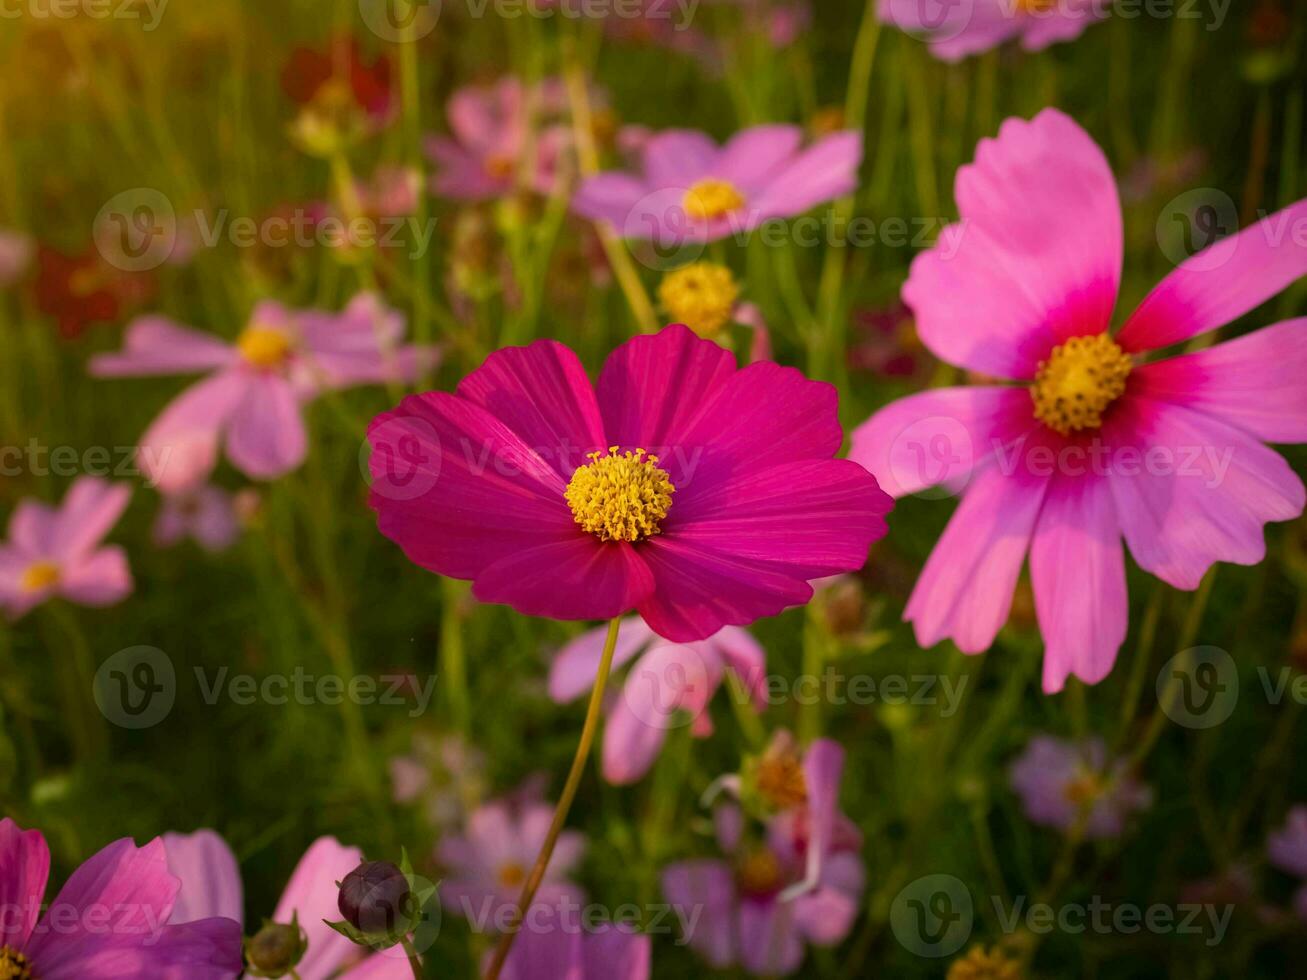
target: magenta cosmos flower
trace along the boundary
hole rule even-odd
[[[1026,51],[1039,51],[1055,43],[1076,39],[1090,24],[1109,16],[1111,0],[880,0],[879,15],[881,20],[926,41],[933,55],[947,61],[957,61],[967,56],[987,51],[1009,40],[1017,39]]]
[[[621,695],[611,703],[603,739],[602,766],[604,778],[615,784],[635,783],[646,774],[660,752],[668,731],[678,726],[683,711],[688,717],[693,737],[706,739],[714,730],[707,706],[729,670],[735,673],[751,696],[756,711],[764,708],[766,696],[765,651],[747,631],[728,626],[704,641],[680,645],[660,640],[639,617],[630,617],[621,624],[613,658],[614,670],[643,653],[629,671]],[[576,699],[593,688],[608,628],[601,627],[584,633],[563,648],[554,661],[549,680],[550,697],[561,704]]]
[[[855,921],[865,881],[865,869],[858,854],[862,841],[838,809],[838,793],[845,755],[836,742],[817,739],[804,756],[802,767],[786,780],[796,802],[769,821],[765,842],[749,841],[740,809],[732,803],[719,806],[715,815],[717,842],[730,860],[702,859],[673,863],[663,872],[663,893],[671,905],[688,913],[700,911],[691,928],[687,940],[717,970],[739,964],[753,975],[776,976],[791,974],[801,966],[806,944],[826,946],[841,942]]]
[[[651,974],[651,942],[649,937],[618,926],[605,925],[593,930],[556,924],[551,928],[532,928],[528,925],[520,933],[500,975],[501,980],[648,980]]]
[[[987,649],[1006,619],[1027,550],[1038,618],[1046,645],[1043,690],[1058,692],[1070,673],[1091,684],[1107,676],[1126,634],[1128,609],[1122,536],[1140,566],[1180,589],[1194,589],[1214,561],[1255,564],[1264,557],[1263,525],[1297,518],[1304,506],[1304,484],[1266,442],[1307,442],[1307,321],[1289,321],[1195,353],[1146,362],[1143,356],[1215,329],[1250,311],[1307,272],[1307,201],[1270,217],[1182,263],[1156,287],[1114,336],[1109,331],[1123,264],[1121,212],[1109,164],[1091,138],[1064,114],[1048,109],[1031,121],[1007,120],[997,139],[981,141],[975,163],[959,170],[956,191],[962,222],[945,229],[936,248],[916,258],[903,292],[925,347],[951,364],[1018,384],[936,389],[903,399],[880,411],[854,433],[851,457],[865,464],[895,497],[938,484],[966,487],[962,502],[923,570],[906,610],[923,647],[949,637],[968,654]]]
[[[605,172],[584,180],[573,201],[574,210],[585,217],[610,224],[623,237],[655,241],[662,247],[713,241],[754,230],[768,220],[792,217],[854,190],[862,157],[862,135],[854,130],[830,135],[805,148],[801,128],[790,125],[763,125],[741,131],[720,147],[705,133],[687,130],[669,130],[650,137],[642,147],[640,173]]]
[[[1130,816],[1152,804],[1152,792],[1133,775],[1126,759],[1110,760],[1102,738],[1092,737],[1077,743],[1046,735],[1039,735],[1032,738],[1010,770],[1010,784],[1022,800],[1027,817],[1034,823],[1067,832],[1084,820],[1083,835],[1091,840],[1121,836]]]
[[[57,596],[78,604],[97,607],[116,604],[132,592],[133,582],[125,552],[119,545],[101,547],[101,541],[115,525],[126,508],[132,493],[129,486],[87,476],[76,479],[58,509],[31,499],[20,502],[9,519],[8,540],[0,546],[0,606],[15,620],[37,605]]]
[[[12,819],[0,819],[0,948],[0,977],[22,980],[206,980],[231,977],[241,968],[241,926],[230,918],[204,917],[180,925],[169,921],[182,884],[169,871],[161,839],[138,848],[130,839],[116,840],[76,869],[48,908],[42,905],[50,870],[50,850],[40,831],[22,831]]]
[[[410,381],[434,361],[433,350],[403,345],[403,315],[385,307],[374,294],[360,294],[340,314],[291,310],[271,301],[260,302],[234,344],[157,316],[141,317],[128,326],[124,351],[92,358],[89,372],[98,377],[127,377],[206,372],[209,376],[186,390],[168,406],[141,438],[137,461],[148,479],[166,493],[189,489],[204,481],[215,466],[220,441],[233,465],[253,479],[272,479],[300,466],[308,451],[301,406],[323,392],[361,384]]]
[[[731,354],[676,324],[657,334],[630,339],[610,356],[594,388],[574,352],[553,340],[499,351],[460,383],[455,393],[433,392],[410,397],[372,422],[371,497],[381,532],[398,542],[412,561],[437,573],[473,581],[473,593],[483,602],[508,604],[523,613],[563,620],[612,618],[636,609],[655,633],[679,643],[705,639],[726,625],[741,625],[811,599],[809,580],[862,567],[871,543],[883,535],[890,501],[862,466],[833,458],[842,442],[835,388],[768,361],[738,369]]]
[[[294,973],[302,980],[327,980],[332,977],[353,980],[411,980],[412,970],[402,951],[369,955],[327,925],[325,920],[338,920],[338,883],[364,860],[358,848],[343,846],[333,838],[323,836],[314,842],[299,861],[269,921],[286,926],[295,918],[307,939],[307,948]],[[243,885],[236,858],[222,837],[209,829],[187,835],[171,834],[164,837],[168,867],[183,884],[169,921],[177,925],[218,915],[236,921],[238,937],[243,916]],[[236,968],[223,976],[234,977],[239,971],[239,956]]]

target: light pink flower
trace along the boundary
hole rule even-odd
[[[187,389],[167,407],[141,438],[137,457],[145,477],[167,493],[196,487],[213,472],[220,442],[234,466],[253,479],[273,479],[300,466],[308,451],[301,407],[322,392],[359,385],[411,380],[434,361],[434,350],[401,344],[404,331],[403,315],[388,308],[372,293],[356,296],[341,314],[289,309],[269,300],[256,305],[248,325],[233,344],[158,316],[140,317],[127,327],[124,351],[92,358],[89,371],[97,377],[126,377],[205,372],[208,377]]]
[[[24,831],[7,817],[0,821],[0,948],[0,977],[35,977],[42,980],[210,980],[232,977],[241,965],[241,935],[239,923],[230,917],[198,917],[181,922],[170,918],[178,902],[181,883],[169,872],[163,842],[157,838],[141,848],[128,838],[115,841],[89,859],[71,875],[48,908],[42,904],[48,882],[51,855],[45,839],[38,830]]]
[[[32,608],[56,596],[78,604],[96,607],[114,605],[132,592],[133,582],[125,552],[119,545],[100,547],[101,542],[117,522],[130,501],[131,489],[125,484],[114,484],[96,477],[84,476],[75,480],[58,509],[31,499],[21,501],[10,517],[7,540],[0,547],[0,606],[15,620]]]
[[[651,938],[620,926],[604,925],[596,929],[579,928],[566,923],[559,914],[560,921],[548,928],[524,928],[518,937],[500,975],[501,980],[649,980],[651,973]]]
[[[553,805],[535,798],[516,803],[502,800],[484,804],[469,816],[463,836],[445,836],[440,842],[435,856],[449,873],[439,886],[440,901],[446,908],[468,919],[478,931],[490,931],[503,914],[515,907],[526,877],[530,873],[552,820]],[[584,835],[574,831],[561,832],[534,904],[555,907],[565,900],[575,905],[584,901],[584,892],[566,877],[580,861],[585,847]]]
[[[224,489],[210,484],[205,484],[164,496],[153,527],[153,540],[159,547],[170,547],[189,537],[207,551],[220,553],[232,545],[239,535],[241,529],[233,495]]]
[[[987,51],[1011,39],[1018,39],[1025,50],[1038,51],[1054,43],[1076,39],[1090,24],[1109,16],[1111,0],[880,0],[879,15],[881,20],[928,42],[932,55],[947,61],[956,61],[970,55]]]
[[[690,130],[668,130],[651,137],[642,146],[640,173],[609,171],[584,180],[573,201],[574,211],[589,219],[607,222],[623,237],[653,241],[663,248],[713,241],[751,231],[769,220],[796,216],[819,204],[843,196],[855,188],[863,151],[861,134],[854,131],[838,132],[804,148],[801,127],[780,124],[756,126],[739,132],[720,148],[707,134]]]
[[[333,978],[356,980],[412,980],[411,967],[399,948],[364,957],[363,950],[329,927],[324,920],[338,920],[338,882],[364,861],[360,849],[344,846],[331,837],[320,837],[309,847],[295,868],[270,920],[286,926],[295,917],[308,940],[306,953],[294,971],[301,980],[327,980]],[[169,921],[174,926],[217,914],[243,923],[243,886],[236,858],[222,837],[209,829],[187,835],[169,834],[163,838],[168,868],[183,884]]]
[[[1102,738],[1092,737],[1078,743],[1046,735],[1034,736],[1009,770],[1012,789],[1021,797],[1027,817],[1034,823],[1067,832],[1084,820],[1083,833],[1088,840],[1117,837],[1123,833],[1127,820],[1135,813],[1151,806],[1152,791],[1132,774],[1127,759],[1110,760]]]
[[[697,738],[709,737],[714,729],[707,707],[729,668],[738,676],[752,696],[756,711],[765,705],[765,651],[746,630],[728,626],[704,641],[680,645],[659,639],[639,616],[623,619],[612,664],[615,670],[644,652],[628,673],[622,693],[611,703],[603,739],[603,775],[614,784],[634,783],[646,774],[659,753],[668,731],[677,725],[680,711],[689,714],[692,735]],[[607,631],[607,626],[590,630],[563,647],[553,664],[549,684],[550,696],[561,704],[587,693],[594,685]]]
[[[1139,565],[1179,589],[1194,589],[1214,561],[1256,565],[1265,555],[1264,524],[1296,518],[1304,510],[1304,483],[1265,442],[1307,442],[1307,320],[1288,321],[1204,350],[1145,363],[1143,356],[1214,330],[1253,310],[1307,272],[1306,200],[1185,260],[1157,286],[1114,336],[1108,332],[1118,294],[1123,252],[1121,210],[1110,166],[1091,138],[1063,113],[1047,109],[1031,121],[1008,119],[997,138],[981,141],[975,163],[959,170],[956,191],[962,222],[945,228],[936,247],[916,258],[903,293],[924,345],[941,358],[976,373],[1026,384],[937,389],[893,402],[854,432],[852,454],[896,497],[934,486],[966,487],[962,502],[923,570],[906,610],[922,647],[950,638],[967,654],[986,650],[1008,616],[1016,583],[1028,550],[1036,609],[1045,643],[1043,690],[1059,692],[1069,674],[1094,684],[1108,675],[1127,630],[1128,604],[1122,536]]]

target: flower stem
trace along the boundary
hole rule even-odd
[[[405,952],[415,980],[423,980],[423,973],[420,958],[411,941],[407,936],[400,941]]]
[[[576,794],[597,729],[601,706],[611,667],[620,624],[620,617],[610,621],[594,687],[592,691],[580,739],[565,786],[555,810],[549,830],[529,876],[524,885],[511,921],[499,941],[486,976],[487,980],[497,980],[517,935],[522,918],[532,902],[542,882],[550,859]]]

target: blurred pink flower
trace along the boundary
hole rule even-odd
[[[553,816],[553,805],[536,798],[519,801],[500,800],[486,803],[469,815],[463,836],[445,836],[437,846],[436,858],[449,872],[439,885],[440,902],[448,909],[468,919],[477,931],[491,931],[506,912],[515,907],[524,883],[540,851]],[[586,842],[581,832],[562,831],[535,899],[535,905],[556,906],[564,899],[574,905],[584,902],[584,892],[567,877],[581,860]]]
[[[0,545],[0,606],[15,620],[36,606],[56,596],[77,604],[96,607],[114,605],[132,592],[133,582],[125,552],[119,545],[100,547],[101,541],[115,525],[126,508],[131,495],[131,487],[84,475],[74,482],[58,509],[32,499],[20,501],[10,518],[7,541]]]
[[[649,980],[651,968],[651,938],[616,925],[604,925],[594,929],[556,923],[552,928],[524,928],[518,937],[500,975],[501,980]]]
[[[422,175],[416,168],[402,166],[389,165],[377,167],[369,181],[359,181],[356,189],[363,212],[367,215],[375,217],[400,217],[413,214],[417,210],[422,186]]]
[[[1122,536],[1139,565],[1179,589],[1195,589],[1214,561],[1256,564],[1266,555],[1262,527],[1303,513],[1303,481],[1265,442],[1307,442],[1307,320],[1291,320],[1197,352],[1143,364],[1142,357],[1214,330],[1251,311],[1307,272],[1307,242],[1293,232],[1307,222],[1306,200],[1186,259],[1155,288],[1114,337],[1109,331],[1122,273],[1122,214],[1110,166],[1092,138],[1063,113],[1049,109],[1030,121],[1010,118],[956,177],[961,221],[944,229],[935,247],[916,258],[903,293],[924,345],[945,361],[989,377],[1026,383],[928,390],[887,406],[854,432],[851,452],[896,498],[931,486],[966,487],[963,499],[921,574],[905,612],[924,648],[950,637],[967,654],[986,650],[1006,620],[1027,550],[1038,619],[1046,644],[1042,687],[1049,694],[1061,690],[1069,674],[1094,684],[1108,675],[1127,632],[1128,604]]]
[[[406,755],[393,757],[387,766],[391,777],[393,799],[400,804],[420,802],[431,825],[445,831],[462,822],[469,802],[478,799],[482,792],[486,761],[483,753],[458,736],[435,737],[425,733],[416,733],[412,740],[412,751]]]
[[[5,288],[12,285],[21,279],[30,264],[34,246],[30,238],[20,233],[0,230],[0,288]]]
[[[153,528],[153,541],[159,547],[169,547],[187,538],[192,539],[207,551],[220,552],[231,546],[240,534],[241,524],[235,508],[234,496],[224,489],[210,484],[204,484],[164,495]]]
[[[209,376],[185,391],[167,407],[141,438],[137,456],[144,475],[167,494],[195,487],[206,479],[216,464],[219,441],[224,441],[227,456],[240,471],[255,479],[273,479],[300,466],[308,450],[301,407],[322,392],[363,384],[410,381],[435,360],[434,349],[403,345],[404,316],[388,308],[372,293],[356,296],[341,314],[289,309],[269,300],[256,305],[248,325],[233,344],[158,316],[140,317],[127,327],[124,351],[92,358],[89,373],[99,377],[126,377],[204,372]]]
[[[766,696],[765,651],[747,631],[728,626],[703,642],[676,645],[659,639],[639,617],[629,617],[622,622],[612,664],[614,671],[644,651],[628,673],[623,690],[610,706],[603,739],[602,764],[604,778],[615,784],[635,783],[646,774],[659,753],[668,731],[678,726],[677,713],[686,712],[689,716],[693,737],[706,738],[714,731],[707,707],[728,669],[735,673],[752,696],[755,710],[763,710]],[[565,646],[554,660],[549,683],[550,696],[559,704],[573,700],[593,688],[608,628],[601,627],[585,632]]]
[[[309,847],[295,868],[270,919],[279,925],[289,925],[294,917],[308,939],[306,951],[293,973],[302,980],[411,980],[412,972],[408,961],[399,948],[364,957],[363,950],[328,926],[325,920],[338,920],[338,882],[364,861],[360,849],[344,846],[332,837],[320,837]],[[223,838],[212,830],[201,830],[188,835],[168,834],[163,839],[169,869],[182,883],[169,920],[173,927],[212,915],[244,922],[243,886],[236,858]],[[236,976],[235,970],[223,976]]]
[[[819,204],[853,191],[862,157],[862,136],[852,130],[828,136],[805,148],[801,127],[780,124],[757,126],[739,132],[720,148],[707,134],[689,130],[669,130],[650,137],[643,147],[640,174],[610,171],[585,179],[572,202],[575,211],[585,217],[610,224],[623,237],[654,241],[663,248],[713,241],[751,231],[769,220],[796,216]]]
[[[1269,836],[1267,842],[1267,852],[1270,862],[1279,869],[1300,878],[1307,879],[1307,805],[1299,804],[1290,809],[1284,827]]]
[[[1011,39],[1018,39],[1026,51],[1038,51],[1054,43],[1076,39],[1090,24],[1109,16],[1111,0],[967,0],[880,0],[879,15],[881,20],[926,41],[933,55],[943,60],[954,61],[989,50]]]
[[[163,842],[157,838],[141,848],[128,838],[115,841],[90,858],[72,874],[49,907],[43,904],[52,859],[45,838],[38,830],[22,831],[11,818],[0,819],[0,907],[6,912],[0,922],[0,976],[46,980],[93,980],[112,977],[124,980],[225,980],[235,975],[241,967],[241,929],[232,917],[196,917],[183,923],[169,917],[179,902],[180,881],[169,872]],[[110,915],[113,928],[105,928]]]
[[[1034,736],[1009,770],[1012,789],[1021,797],[1027,817],[1034,823],[1067,832],[1084,819],[1083,834],[1088,839],[1120,837],[1130,816],[1151,806],[1152,792],[1132,774],[1127,759],[1109,760],[1102,738],[1092,737],[1078,743],[1046,735]]]
[[[860,839],[839,832],[847,823],[838,812],[837,802],[845,755],[837,743],[821,738],[808,747],[803,768],[807,800],[801,807],[786,810],[770,821],[765,844],[748,842],[743,831],[743,815],[735,804],[719,805],[715,817],[718,844],[731,860],[701,859],[673,863],[662,872],[663,893],[670,904],[684,910],[702,909],[687,939],[714,968],[723,969],[738,964],[753,975],[782,976],[796,972],[802,963],[806,945],[828,946],[839,943],[854,925],[865,881]]]
[[[853,318],[854,332],[848,358],[850,369],[880,377],[899,378],[916,378],[921,374],[928,359],[917,335],[912,313],[905,304],[897,300],[884,308],[859,312]]]

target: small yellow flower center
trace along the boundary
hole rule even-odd
[[[777,809],[782,810],[803,804],[807,799],[806,780],[799,757],[790,750],[767,752],[759,762],[756,779],[758,793],[769,803]]]
[[[783,882],[781,869],[776,858],[769,848],[761,848],[752,851],[741,860],[737,869],[737,881],[740,888],[746,894],[758,896],[768,896],[779,890]]]
[[[90,266],[75,270],[70,276],[68,282],[69,291],[75,296],[82,298],[92,295],[104,287],[107,283],[105,272],[100,266]]]
[[[740,191],[730,182],[712,178],[697,181],[684,195],[682,204],[687,216],[697,220],[708,221],[720,218],[743,207],[745,203],[745,199]]]
[[[947,974],[947,980],[1020,980],[1022,975],[1019,962],[1008,958],[996,948],[989,950],[977,944],[965,956],[953,962]]]
[[[1016,7],[1019,12],[1029,14],[1037,14],[1046,12],[1052,10],[1058,2],[1058,0],[1016,0]]]
[[[658,458],[638,449],[618,454],[614,445],[605,456],[598,451],[588,455],[591,462],[576,469],[566,489],[565,496],[577,524],[602,540],[636,542],[659,533],[659,525],[669,511],[675,489],[666,472],[657,466]]]
[[[659,301],[672,319],[685,324],[702,336],[713,336],[729,321],[739,295],[739,289],[728,267],[710,262],[699,262],[677,269],[665,276],[658,290]]]
[[[1127,379],[1133,366],[1130,357],[1106,334],[1073,338],[1054,348],[1048,360],[1040,363],[1031,392],[1036,418],[1055,431],[1067,435],[1074,431],[1100,428],[1104,411],[1125,392]]]
[[[21,576],[20,584],[24,591],[31,592],[38,592],[53,587],[59,582],[61,574],[58,566],[52,562],[44,561],[37,561],[28,567]]]
[[[498,869],[498,882],[504,889],[519,889],[526,879],[526,870],[519,864],[515,862],[507,862]]]
[[[243,330],[237,341],[237,347],[244,360],[253,366],[264,369],[271,369],[281,366],[291,354],[292,344],[290,339],[284,332],[254,324]]]
[[[512,158],[505,155],[493,155],[485,160],[484,167],[487,176],[495,180],[508,180],[515,175],[517,167],[516,163]]]
[[[1078,807],[1085,808],[1094,804],[1104,792],[1106,788],[1105,781],[1101,774],[1091,771],[1083,771],[1067,784],[1064,790],[1064,794],[1067,800]]]
[[[6,944],[0,948],[0,980],[36,980],[30,961],[26,956]]]

